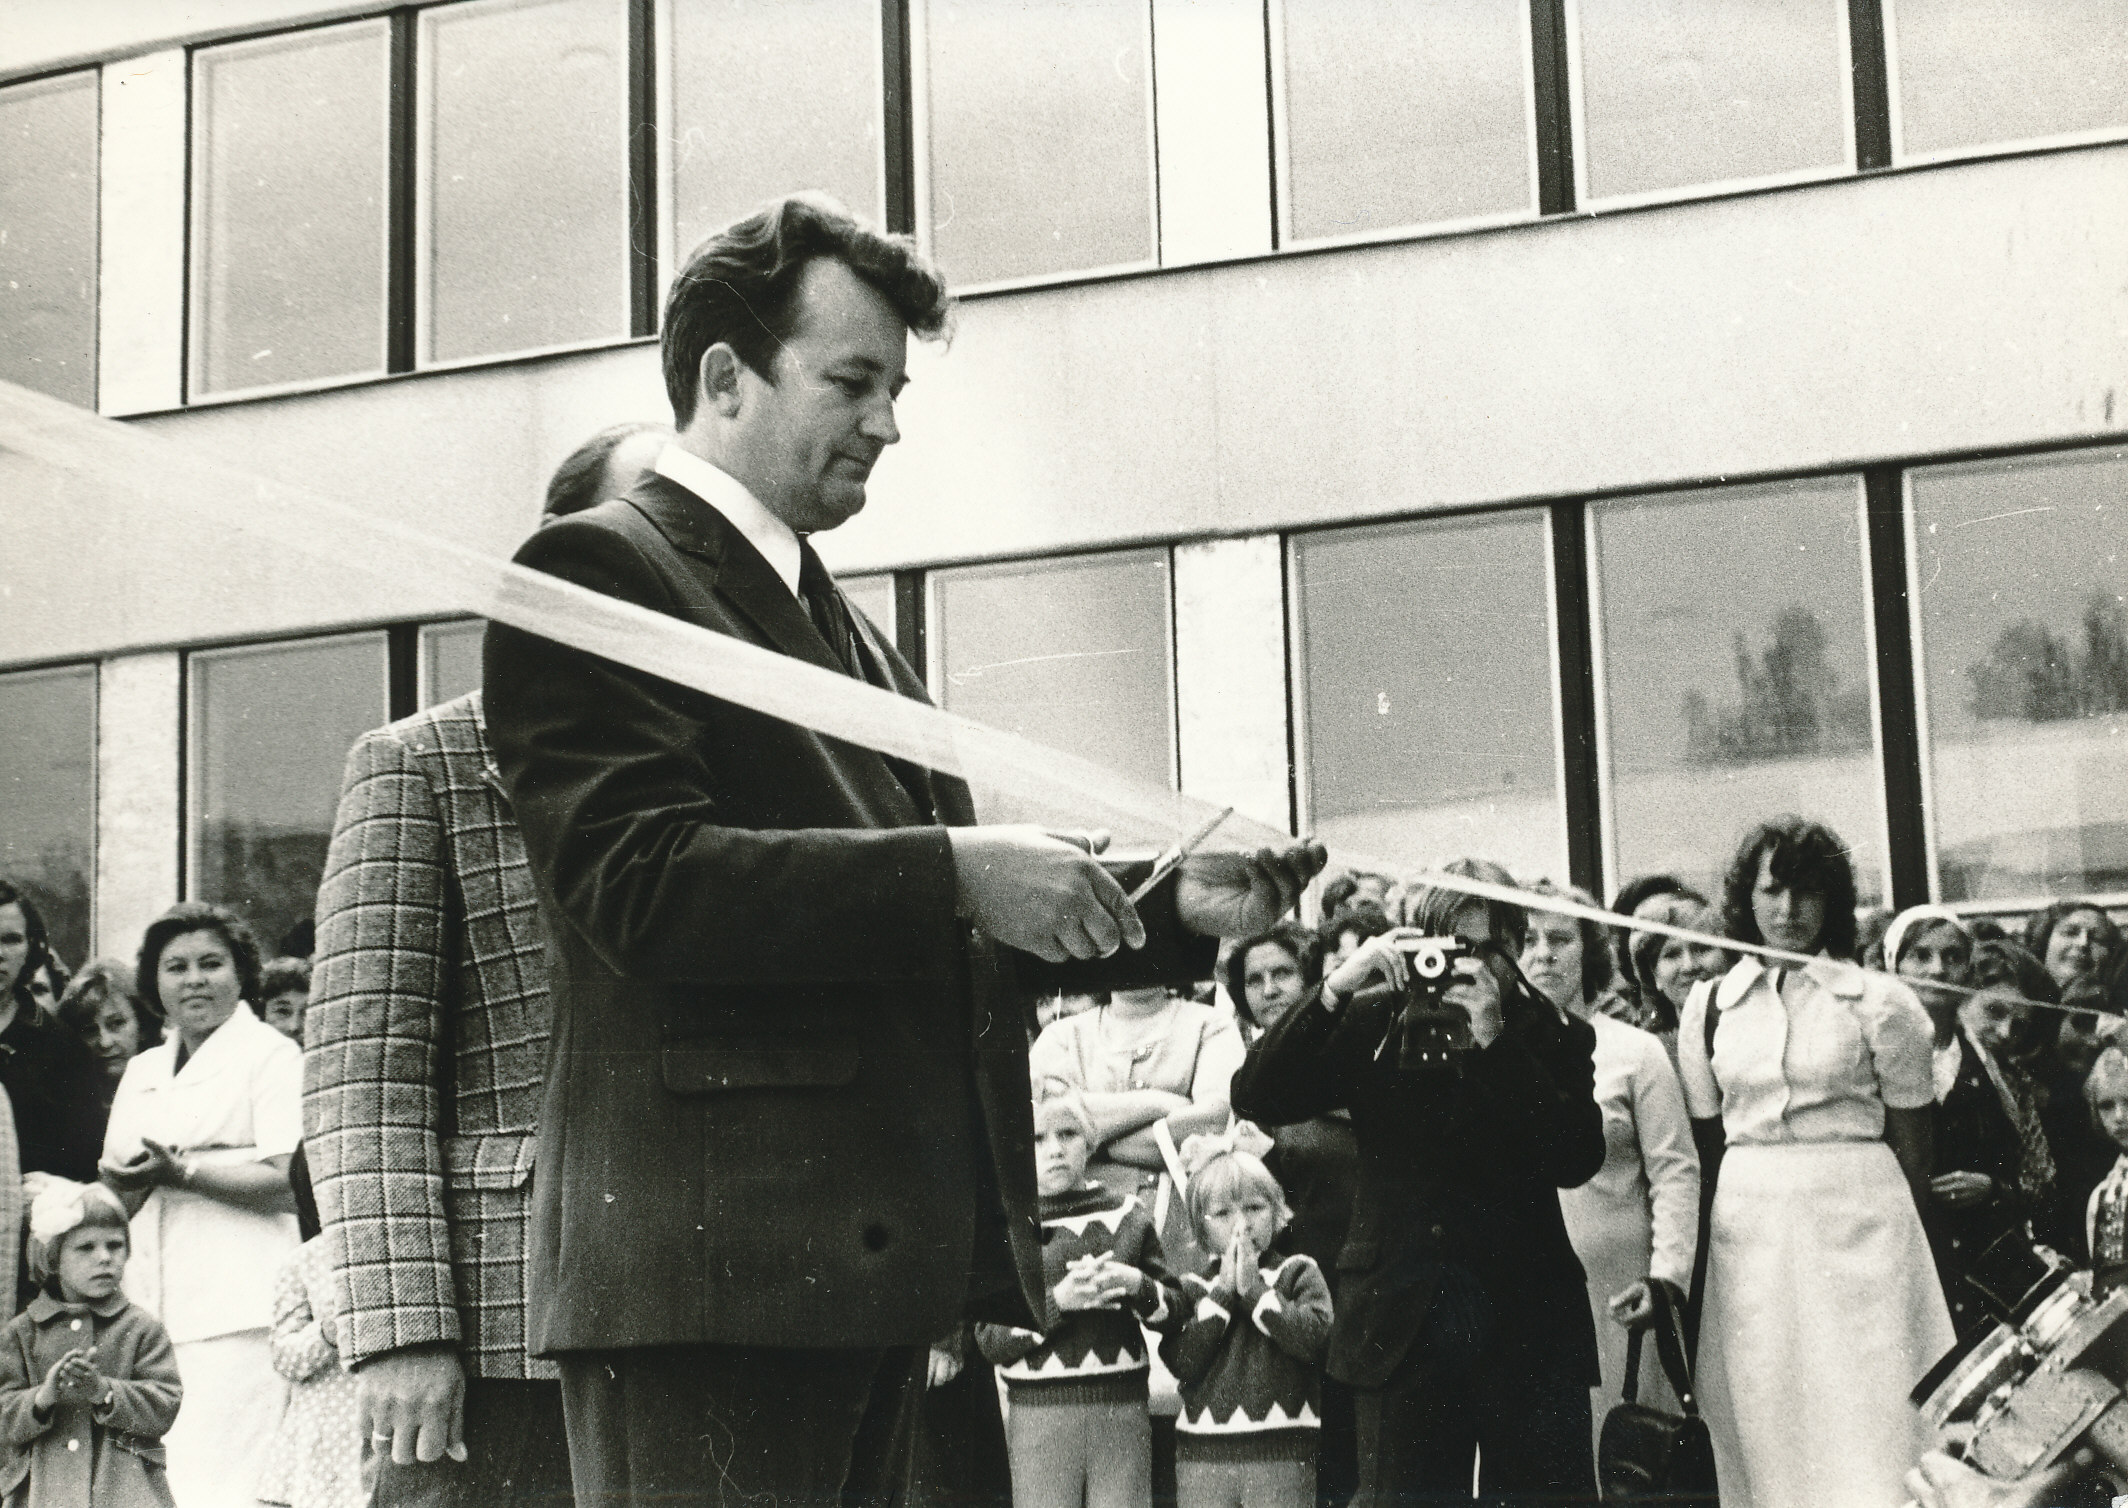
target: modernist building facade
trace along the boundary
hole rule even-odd
[[[697,238],[777,191],[818,187],[927,245],[965,295],[950,349],[922,351],[867,513],[822,546],[853,592],[920,662],[944,705],[1360,851],[1424,860],[1470,851],[1600,889],[1657,868],[1705,883],[1746,823],[1785,809],[1825,816],[1848,838],[1871,897],[2012,911],[2059,893],[2128,897],[2128,18],[2106,0],[479,0],[413,5],[244,0],[172,9],[14,5],[0,37],[0,375],[259,477],[498,554],[531,527],[547,470],[599,426],[665,415],[654,337],[664,279]],[[0,449],[0,865],[44,898],[67,956],[124,948],[177,897],[243,900],[271,942],[308,908],[347,746],[361,730],[475,683],[479,626],[459,603],[391,572],[392,544],[322,557],[277,508],[211,511],[88,471],[62,477]]]

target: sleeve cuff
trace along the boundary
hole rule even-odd
[[[1144,1322],[1149,1325],[1157,1326],[1168,1317],[1170,1306],[1165,1288],[1160,1284],[1148,1278],[1147,1282],[1152,1294],[1152,1306],[1144,1315]]]

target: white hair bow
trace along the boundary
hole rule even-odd
[[[1194,1178],[1207,1164],[1220,1157],[1243,1152],[1260,1159],[1273,1147],[1273,1139],[1251,1122],[1237,1118],[1221,1133],[1195,1133],[1184,1140],[1179,1151],[1179,1159],[1186,1173]]]

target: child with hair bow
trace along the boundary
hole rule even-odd
[[[1249,1122],[1237,1121],[1221,1135],[1193,1135],[1181,1147],[1186,1207],[1200,1245],[1216,1255],[1208,1271],[1181,1279],[1190,1311],[1180,1331],[1164,1343],[1163,1352],[1178,1380],[1183,1407],[1177,1426],[1177,1508],[1311,1508],[1315,1500],[1322,1367],[1332,1325],[1332,1300],[1326,1280],[1312,1257],[1297,1254],[1265,1267],[1267,1249],[1291,1219],[1282,1189],[1261,1158],[1272,1141]]]
[[[182,1394],[173,1347],[161,1323],[126,1299],[121,1284],[130,1247],[129,1220],[120,1199],[105,1187],[48,1176],[31,1204],[28,1250],[30,1271],[40,1291],[0,1338],[0,1441],[8,1450],[0,1475],[6,1508],[173,1508],[161,1442],[178,1412]]]
[[[1034,1107],[1037,1185],[1042,1223],[1043,1265],[1050,1310],[1043,1332],[990,1324],[977,1326],[977,1344],[1006,1382],[1010,1406],[1006,1430],[1015,1508],[1151,1508],[1151,1433],[1148,1409],[1148,1353],[1143,1326],[1165,1333],[1179,1323],[1181,1295],[1166,1272],[1150,1215],[1132,1193],[1118,1194],[1086,1175],[1094,1140],[1093,1120],[1080,1094],[1061,1080],[1046,1079],[1038,1089]]]

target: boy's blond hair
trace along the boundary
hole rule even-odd
[[[1034,1086],[1033,1117],[1035,1128],[1039,1131],[1045,1119],[1060,1115],[1070,1118],[1076,1123],[1090,1145],[1095,1139],[1095,1130],[1091,1114],[1080,1091],[1066,1080],[1054,1077],[1045,1077]]]

